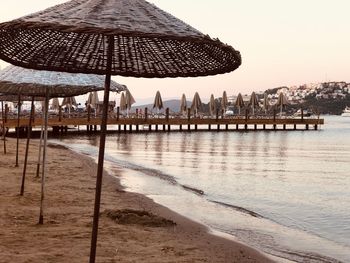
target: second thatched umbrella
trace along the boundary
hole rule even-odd
[[[10,97],[14,98],[20,97],[21,101],[28,100],[32,100],[32,108],[31,112],[33,112],[33,99],[38,97],[41,101],[45,96],[44,111],[44,132],[42,130],[39,151],[39,157],[37,169],[39,170],[39,165],[41,161],[41,150],[42,138],[44,139],[42,173],[42,196],[39,222],[43,220],[43,207],[45,174],[46,172],[46,151],[47,133],[48,111],[49,98],[80,95],[90,91],[101,90],[103,86],[103,79],[101,76],[93,75],[62,73],[57,72],[39,71],[32,70],[13,66],[9,66],[0,72],[0,92],[7,94],[13,94],[13,96],[6,96],[9,101]],[[21,193],[23,196],[28,151],[29,147],[30,131],[29,127],[28,132],[26,151],[22,178]],[[124,86],[113,82],[113,87],[120,87],[122,91]],[[29,118],[29,126],[30,128],[32,118]]]
[[[88,1],[78,0],[73,0],[40,12],[29,15],[16,20],[0,24],[0,58],[10,63],[35,69],[71,72],[92,73],[106,75],[103,116],[102,120],[96,186],[92,241],[90,259],[90,263],[95,262],[96,245],[100,203],[104,156],[105,148],[109,93],[111,75],[142,77],[192,77],[213,75],[230,72],[238,68],[241,64],[241,55],[230,46],[224,44],[217,39],[213,39],[197,30],[166,12],[143,0],[92,0]]]

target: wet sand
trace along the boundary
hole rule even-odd
[[[0,256],[0,262],[88,262],[89,257],[95,187],[96,165],[93,160],[88,157],[79,155],[61,147],[50,145],[48,149],[48,165],[46,183],[44,225],[38,225],[40,197],[40,178],[35,178],[38,146],[38,141],[33,141],[30,145],[30,151],[24,196],[19,195],[24,160],[25,140],[20,140],[20,166],[15,168],[15,139],[8,138],[7,143],[8,154],[3,154],[1,140],[0,177]],[[145,196],[124,191],[117,179],[104,173],[97,253],[97,262],[263,262],[273,262],[258,251],[236,242],[209,234],[207,228],[167,209],[155,203]]]

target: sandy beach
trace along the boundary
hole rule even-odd
[[[38,220],[40,197],[40,178],[35,177],[38,146],[38,141],[33,141],[30,145],[30,151],[24,196],[19,195],[23,167],[25,140],[21,139],[20,148],[20,166],[15,168],[15,139],[9,138],[7,142],[8,152],[5,156],[1,150],[0,167],[1,192],[0,197],[0,262],[88,262],[90,247],[91,230],[95,187],[96,164],[88,157],[79,155],[62,147],[50,144],[48,150],[48,172],[46,180],[46,197],[44,220],[44,225],[37,225]],[[102,198],[97,253],[97,262],[273,262],[257,251],[239,243],[209,234],[207,228],[179,215],[141,195],[124,191],[117,179],[105,173],[103,184]]]

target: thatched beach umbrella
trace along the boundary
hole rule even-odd
[[[182,94],[180,105],[180,113],[185,114],[186,114],[187,108],[187,102],[185,94]]]
[[[198,92],[196,92],[192,101],[191,108],[194,112],[194,114],[196,117],[200,108],[201,110],[202,103],[200,98]]]
[[[241,108],[245,106],[242,95],[240,94],[242,93],[239,93],[236,100],[235,105],[238,109],[239,110],[239,114],[240,116]]]
[[[231,47],[202,33],[166,12],[143,0],[74,0],[19,19],[0,24],[0,58],[10,63],[30,68],[72,72],[92,73],[106,75],[103,116],[102,120],[97,174],[93,228],[90,262],[95,262],[96,245],[100,202],[108,107],[110,80],[111,75],[142,77],[191,77],[212,75],[230,72],[238,68],[241,63],[241,55]]]
[[[223,94],[221,101],[221,108],[224,112],[224,116],[228,105],[228,100],[226,91],[224,91]]]
[[[252,107],[253,115],[255,114],[255,108],[259,106],[259,103],[256,95],[255,92],[252,92],[251,97],[249,102],[249,106]]]
[[[159,112],[163,107],[163,103],[160,92],[158,91],[157,90],[153,105],[154,106],[152,107],[157,109],[157,113],[159,113]]]
[[[41,137],[39,151],[39,157],[37,170],[39,171],[39,167],[41,160],[41,149],[42,139],[44,136],[43,162],[42,171],[42,197],[44,187],[46,151],[48,104],[49,98],[63,97],[67,95],[72,96],[83,94],[89,92],[103,89],[103,85],[104,81],[103,77],[96,75],[76,74],[33,70],[12,66],[10,66],[0,71],[0,92],[8,94],[5,98],[7,101],[16,99],[20,95],[21,101],[31,100],[34,98],[42,101],[44,96],[46,97],[44,105],[44,111],[45,131],[41,133]],[[21,194],[23,194],[29,144],[30,134],[30,128],[29,126],[28,133],[26,151],[23,172],[21,190]],[[112,82],[113,91],[123,90],[126,86]],[[41,203],[41,217],[42,215],[42,201]],[[29,125],[30,126],[32,118],[30,118]],[[32,104],[32,108],[31,112],[33,112],[33,102]],[[70,103],[75,103],[71,101]]]
[[[212,93],[210,98],[209,105],[209,110],[210,114],[212,117],[215,116],[216,112],[216,103],[214,97],[214,96]]]
[[[287,105],[289,104],[288,100],[282,91],[281,93],[280,91],[278,99],[276,103],[277,104],[275,105],[280,107],[280,115],[282,115],[283,106]]]

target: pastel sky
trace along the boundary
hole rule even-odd
[[[153,97],[158,89],[164,98],[176,97],[180,98],[183,92],[190,99],[197,90],[202,98],[209,98],[212,93],[216,97],[221,96],[223,91],[227,91],[228,95],[240,93],[248,94],[254,91],[258,91],[285,85],[289,86],[315,82],[330,81],[345,81],[350,82],[350,0],[214,0],[149,0],[159,7],[214,38],[218,37],[223,42],[231,45],[241,52],[243,61],[241,67],[235,71],[227,74],[209,77],[165,79],[139,79],[119,77],[112,77],[117,81],[128,86],[135,98],[146,98]],[[65,2],[65,0],[1,0],[0,9],[0,22],[7,21],[45,8],[56,4]],[[0,65],[2,69],[6,64],[0,60]]]

